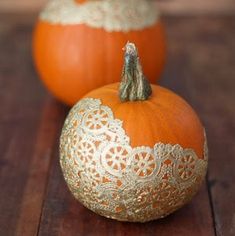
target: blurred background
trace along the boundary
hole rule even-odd
[[[58,162],[58,141],[61,129],[69,108],[55,100],[46,90],[39,80],[34,68],[31,55],[31,40],[33,28],[39,12],[47,1],[43,0],[0,0],[0,179],[0,235],[6,236],[19,235],[40,235],[44,236],[59,235],[122,235],[197,236],[235,236],[235,190],[234,186],[235,178],[235,89],[235,0],[155,0],[161,11],[166,29],[168,52],[167,64],[160,83],[178,93],[190,103],[199,115],[207,131],[210,155],[208,176],[201,191],[189,205],[166,219],[144,225],[126,224],[107,220],[86,210],[73,200],[65,186]]]

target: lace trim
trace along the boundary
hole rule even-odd
[[[151,1],[143,0],[110,0],[88,1],[82,4],[75,3],[75,0],[50,0],[45,9],[40,13],[40,19],[47,21],[54,24],[58,23],[61,24],[85,24],[97,28],[103,28],[108,31],[126,31],[142,29],[150,26],[156,23],[158,19],[159,15],[155,6]]]
[[[73,107],[67,118],[61,135],[60,156],[60,161],[65,179],[71,191],[75,197],[88,208],[101,215],[111,218],[123,221],[138,221],[142,222],[164,217],[179,208],[190,200],[197,191],[206,173],[207,165],[207,146],[205,138],[204,159],[199,159],[193,149],[183,148],[179,145],[156,143],[153,148],[144,146],[133,148],[130,145],[130,139],[126,134],[122,126],[122,121],[114,118],[112,110],[109,107],[102,105],[100,100],[91,98],[87,98],[82,100]]]

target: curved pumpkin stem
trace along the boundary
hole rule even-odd
[[[135,45],[135,44],[128,42],[125,47],[124,50],[125,50],[124,63],[122,74],[122,78],[119,89],[119,96],[121,101],[142,101],[146,100],[151,96],[152,92],[151,86],[147,79],[145,77],[143,73],[141,65],[139,59],[137,49]]]

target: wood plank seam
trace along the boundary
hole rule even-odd
[[[206,182],[207,188],[209,199],[210,206],[212,218],[212,220],[214,231],[215,236],[217,236],[216,225],[215,219],[214,204],[212,198],[212,193],[210,188],[209,175],[209,169],[208,172],[206,176]]]

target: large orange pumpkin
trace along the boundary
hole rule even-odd
[[[98,87],[120,80],[120,72],[123,62],[121,50],[122,46],[129,40],[134,42],[138,46],[145,72],[152,84],[158,79],[163,68],[165,57],[165,41],[163,27],[159,19],[157,10],[151,1],[147,0],[95,0],[86,1],[64,0],[51,0],[40,16],[35,29],[33,40],[33,54],[38,72],[40,77],[48,89],[58,98],[67,104],[72,105],[88,92]]]
[[[205,175],[207,167],[207,145],[203,126],[193,109],[181,98],[169,90],[155,85],[150,85],[143,75],[135,46],[129,43],[126,47],[125,60],[121,84],[116,83],[102,87],[89,93],[72,108],[65,122],[61,137],[60,156],[61,166],[68,186],[75,198],[87,207],[95,212],[104,216],[123,221],[138,221],[143,222],[163,217],[175,211],[191,200],[194,195],[198,190]]]

